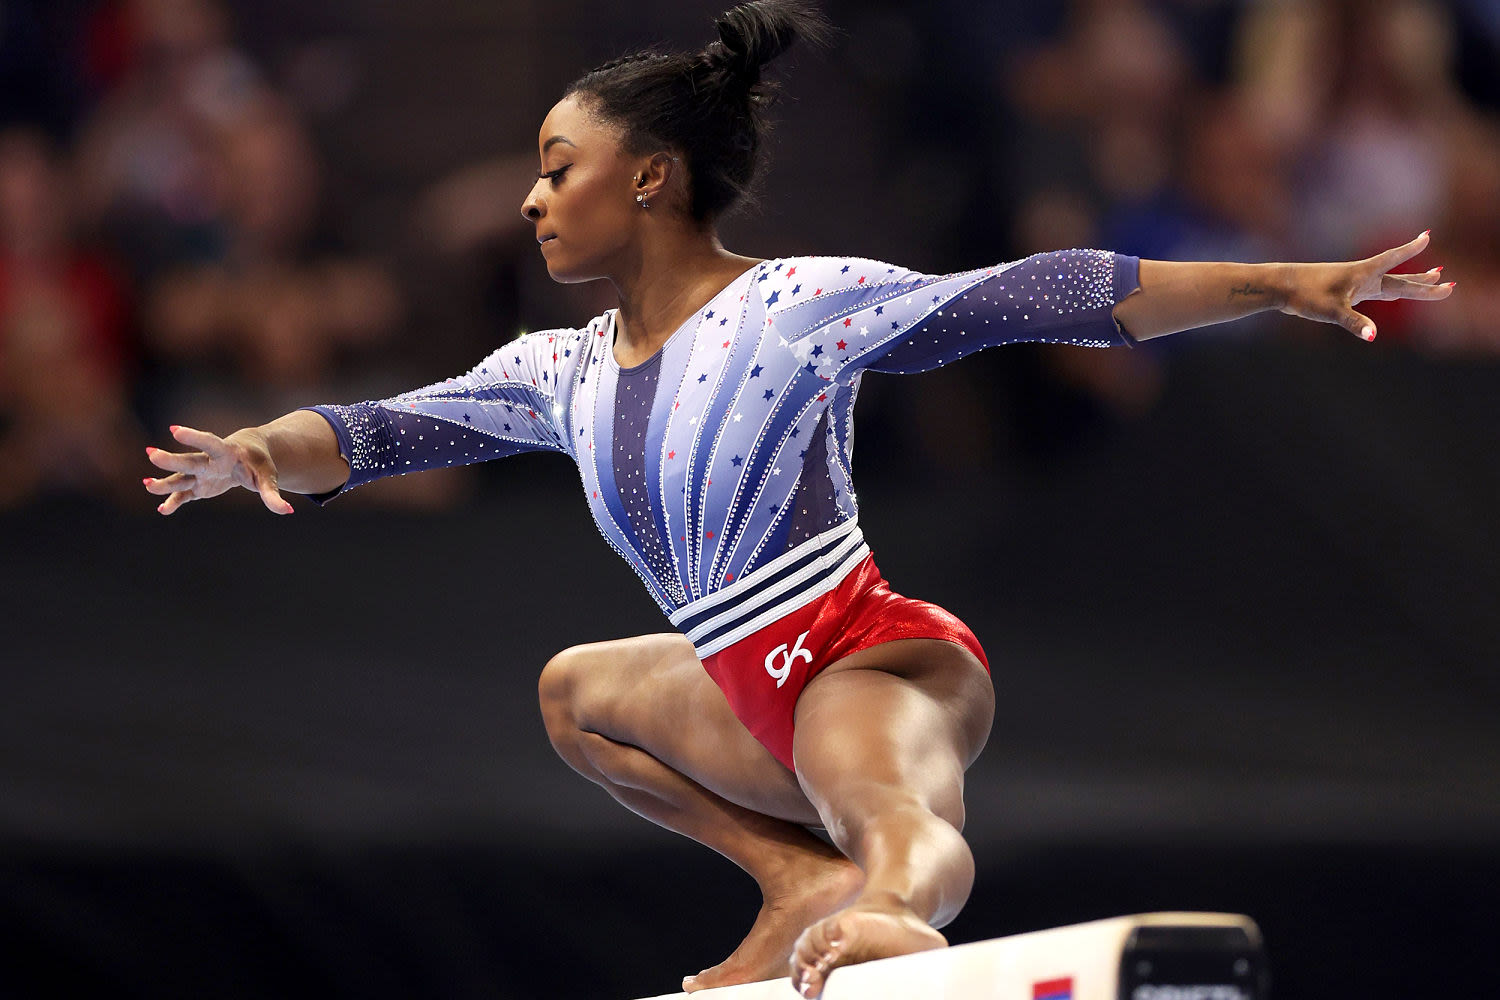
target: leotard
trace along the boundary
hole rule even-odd
[[[613,353],[615,309],[579,328],[529,332],[494,352],[465,374],[384,400],[310,407],[331,423],[352,473],[342,488],[312,499],[320,504],[373,479],[538,450],[559,451],[576,461],[593,519],[610,545],[632,566],[665,614],[705,658],[833,591],[870,554],[859,529],[851,471],[854,405],[864,372],[906,373],[930,370],[992,345],[1030,341],[1103,347],[1133,344],[1110,310],[1138,286],[1138,258],[1097,249],[1046,252],[996,266],[934,277],[864,257],[786,257],[757,263],[721,290],[642,364],[623,370]]]

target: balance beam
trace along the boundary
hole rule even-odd
[[[829,976],[822,1000],[1179,1000],[1267,1000],[1268,974],[1259,928],[1249,917],[1232,914],[1170,912],[1126,916],[994,939],[839,968]],[[668,994],[652,1000],[800,1000],[788,978],[704,991]]]

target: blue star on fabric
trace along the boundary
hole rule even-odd
[[[810,373],[814,373],[816,370],[816,366],[814,362],[809,362],[805,365],[805,369]]]
[[[564,357],[571,357],[571,348],[565,348],[564,353]]]
[[[899,329],[899,322],[893,320],[891,324],[891,330],[895,330]]]
[[[514,358],[514,361],[516,365],[520,365],[521,364],[521,360],[518,356]]]
[[[802,449],[799,454],[799,458],[805,458],[807,451],[806,449]]]
[[[801,288],[801,284],[799,282],[792,291],[792,293],[794,296],[800,293]]]
[[[849,267],[850,266],[846,265],[841,269],[841,273],[846,273],[849,271]]]
[[[773,391],[769,389],[764,391],[763,399],[768,400],[772,399],[774,395]]]
[[[725,317],[720,319],[720,325],[723,326],[727,324],[727,317]]]
[[[697,381],[700,383],[707,381],[707,374],[705,373],[700,375]]]
[[[875,315],[879,315],[883,314],[883,305],[881,306],[877,306],[875,310]]]
[[[811,356],[816,357],[821,355],[823,351],[822,345],[818,343],[810,353]]]
[[[773,290],[773,291],[767,300],[767,306],[776,304],[779,299],[779,290]]]
[[[732,459],[732,465],[736,467],[740,466],[744,460],[740,456],[736,455]]]
[[[750,378],[759,377],[763,370],[763,366],[755,365],[750,374]]]
[[[940,297],[938,296],[934,296],[931,301],[935,304],[936,304],[940,301]]]
[[[763,282],[768,278],[769,274],[768,272],[764,272],[759,276],[758,281]]]
[[[790,438],[797,438],[800,433],[800,428],[795,428],[791,431]]]
[[[710,310],[705,314],[705,319],[710,319],[714,317],[714,310]]]
[[[782,263],[778,262],[775,266],[774,271],[780,271],[782,267]]]
[[[465,422],[472,422],[472,419],[468,413],[463,414],[463,418]]]
[[[511,425],[507,423],[503,424],[503,428],[506,432],[511,430]]]

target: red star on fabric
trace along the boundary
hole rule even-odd
[[[675,459],[675,450],[669,451],[667,458],[671,459]]]
[[[724,348],[726,348],[730,346],[730,342],[729,341],[725,341],[721,346]]]
[[[794,265],[787,273],[788,277],[794,276],[796,272],[796,268]]]
[[[680,407],[680,401],[676,401],[678,402],[674,402],[674,410]]]
[[[846,349],[846,342],[842,340],[838,340],[836,344],[836,348],[841,351]]]
[[[555,352],[552,356],[552,359],[555,363],[558,359],[558,356]]]
[[[819,288],[815,290],[814,294],[815,296],[821,294],[822,289],[820,288]]]
[[[857,284],[862,284],[865,282],[866,278],[865,276],[861,276],[858,280]]]
[[[732,582],[735,576],[731,573],[727,573],[725,576],[725,582]]]
[[[715,537],[715,533],[711,529],[705,533],[705,539],[712,539]]]
[[[820,394],[817,398],[818,401],[822,401],[826,399],[826,394]]]
[[[846,328],[851,326],[853,320],[846,318],[843,324]]]
[[[593,494],[593,498],[598,498],[598,490],[594,490],[592,496]]]

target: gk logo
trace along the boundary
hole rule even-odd
[[[780,645],[765,657],[765,668],[770,676],[776,678],[778,689],[783,686],[790,673],[792,663],[800,657],[811,663],[813,658],[808,650],[801,648],[802,643],[808,635],[808,631],[804,631],[797,639],[790,652],[786,643]],[[781,666],[773,666],[773,660],[779,655],[783,656]]]

